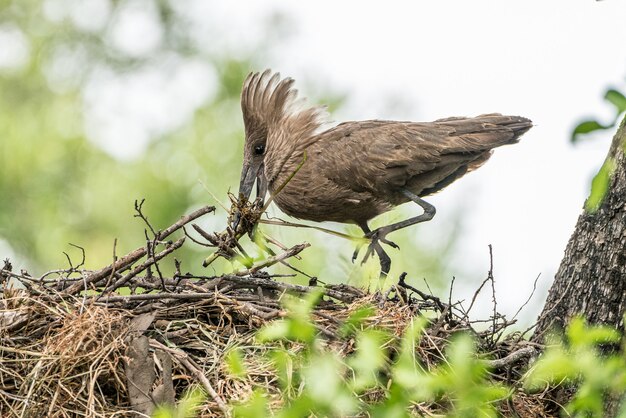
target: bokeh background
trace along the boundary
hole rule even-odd
[[[588,114],[610,121],[613,110],[602,101],[602,92],[610,85],[623,89],[626,66],[623,25],[626,2],[574,0],[507,2],[496,1],[388,2],[349,1],[332,2],[161,0],[0,0],[0,256],[35,274],[67,265],[65,251],[77,262],[81,253],[69,243],[85,248],[87,268],[98,268],[112,260],[114,239],[118,256],[144,243],[144,225],[133,217],[133,201],[145,198],[144,210],[155,227],[166,227],[184,213],[206,204],[229,204],[227,192],[237,192],[244,129],[239,106],[240,85],[248,72],[272,68],[296,79],[299,90],[313,103],[327,103],[336,121],[377,118],[419,120],[494,112],[527,116],[537,124],[518,145],[497,150],[489,164],[430,199],[439,211],[434,221],[393,234],[403,251],[392,251],[392,278],[407,270],[410,282],[447,297],[450,281],[455,278],[454,298],[469,300],[489,269],[488,243],[493,245],[498,309],[511,317],[530,294],[538,274],[538,291],[520,319],[528,324],[538,312],[589,189],[592,176],[601,165],[612,134],[604,131],[574,146],[569,142],[573,127]],[[313,243],[298,266],[325,281],[363,283],[376,276],[376,261],[363,267],[350,263],[353,243],[311,229],[264,228],[287,246],[306,241]],[[188,244],[183,259],[184,270],[198,271],[207,249]],[[226,214],[220,209],[201,223],[206,230],[223,230]],[[377,224],[398,220],[417,212],[410,204],[378,219]],[[485,294],[475,315],[489,314],[491,294]],[[223,261],[210,267],[208,274],[227,272],[233,267]],[[356,228],[327,224],[329,228],[356,233]],[[299,276],[288,280],[305,283],[306,277]],[[270,214],[286,218],[274,207]]]

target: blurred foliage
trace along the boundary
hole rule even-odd
[[[598,326],[590,326],[581,318],[574,318],[566,330],[565,338],[556,340],[546,351],[540,360],[532,368],[527,376],[525,384],[530,390],[542,390],[549,384],[569,383],[575,385],[577,389],[570,402],[565,409],[570,416],[581,417],[605,417],[604,406],[605,397],[610,394],[626,401],[626,357],[623,352],[626,347],[626,340],[622,334],[613,328]],[[617,346],[622,345],[622,352],[617,352],[606,355],[602,355],[601,347]],[[623,403],[619,417],[626,417],[626,402]]]
[[[586,211],[592,213],[598,210],[608,191],[611,177],[615,169],[615,162],[613,158],[607,156],[607,158],[598,172],[594,177],[592,181],[590,194],[585,203],[585,207]]]
[[[133,217],[133,201],[145,199],[144,211],[155,229],[165,228],[182,215],[204,204],[216,204],[210,193],[227,203],[227,190],[236,192],[240,172],[243,125],[238,103],[242,82],[249,71],[266,68],[272,46],[288,38],[289,20],[276,11],[255,17],[256,25],[248,25],[244,35],[229,42],[225,30],[231,23],[221,15],[217,4],[194,0],[186,2],[143,0],[0,0],[0,200],[0,247],[7,242],[23,266],[39,271],[62,267],[66,262],[63,250],[78,261],[82,254],[70,242],[86,249],[86,268],[99,268],[113,259],[114,246],[117,257],[144,244],[144,224]],[[347,278],[358,281],[368,274],[376,278],[377,260],[372,260],[364,271],[349,262],[353,243],[307,230],[266,228],[274,237],[289,246],[306,240],[313,244],[298,266],[310,274],[344,282]],[[442,234],[441,246],[430,252],[414,251],[411,257],[400,258],[395,252],[393,278],[399,270],[418,270],[435,282],[451,276],[443,267],[454,239],[455,230]],[[184,271],[198,268],[208,249],[186,245],[182,259]],[[209,231],[224,229],[226,214],[219,207],[217,213],[199,223]],[[341,105],[342,95],[311,89],[319,95],[310,99],[331,104],[330,109]],[[416,247],[411,231],[393,237],[402,247]],[[208,274],[226,272],[232,267],[223,261],[213,264]],[[399,217],[397,212],[381,221]],[[355,227],[347,230],[360,235]]]
[[[152,416],[154,418],[192,418],[196,416],[196,412],[202,404],[206,397],[202,390],[196,387],[188,391],[182,398],[176,407],[168,406],[159,406]]]
[[[612,88],[605,91],[604,100],[611,104],[615,111],[615,115],[613,119],[610,123],[606,124],[594,119],[585,120],[577,125],[574,129],[572,133],[571,141],[575,143],[581,140],[582,136],[595,132],[612,129],[616,127],[621,117],[626,111],[626,96],[618,90]],[[610,179],[615,168],[615,161],[610,157],[608,157],[592,181],[590,194],[585,204],[585,211],[592,213],[598,210],[609,188]]]
[[[416,356],[416,348],[426,324],[425,318],[416,317],[405,330],[399,341],[385,331],[364,326],[373,311],[367,307],[357,310],[345,324],[346,335],[351,336],[356,348],[353,354],[343,357],[327,347],[317,334],[308,313],[320,295],[311,295],[306,301],[290,300],[285,304],[290,315],[259,330],[257,339],[277,346],[269,355],[278,373],[285,404],[277,410],[270,410],[269,399],[261,384],[248,401],[234,405],[234,417],[272,416],[286,418],[309,416],[343,416],[408,417],[415,405],[420,404],[424,408],[437,404],[446,410],[446,416],[463,417],[496,417],[498,403],[509,399],[517,389],[491,380],[485,363],[478,357],[472,337],[458,333],[448,346],[441,364],[433,369],[427,370]],[[531,368],[524,378],[523,384],[526,391],[542,393],[550,387],[572,387],[576,391],[562,413],[577,417],[604,417],[604,400],[607,392],[619,397],[626,392],[626,358],[621,351],[602,356],[600,347],[609,344],[625,346],[626,340],[616,330],[600,326],[589,326],[579,317],[570,323],[562,340],[554,337],[545,353]],[[296,342],[304,346],[296,355],[291,352],[288,343]],[[626,403],[619,417],[626,416]],[[383,396],[368,396],[382,390]]]
[[[278,373],[285,404],[279,410],[270,412],[268,401],[261,386],[250,400],[234,406],[234,417],[274,416],[286,418],[308,416],[349,416],[404,417],[415,403],[445,401],[457,417],[496,416],[495,403],[508,397],[510,392],[507,388],[489,381],[486,366],[474,354],[473,340],[468,335],[458,335],[448,348],[445,361],[433,370],[427,370],[416,358],[416,349],[427,320],[417,316],[405,330],[399,341],[385,330],[367,327],[366,322],[375,312],[368,306],[354,312],[344,325],[344,334],[355,342],[355,352],[345,357],[328,348],[318,335],[309,315],[320,294],[313,294],[305,300],[287,299],[288,317],[271,323],[258,333],[257,339],[263,342],[273,343],[277,346],[269,355]],[[298,343],[304,346],[296,355],[284,343]],[[382,399],[372,393],[377,391],[384,393]]]
[[[0,21],[18,26],[28,41],[31,59],[23,68],[5,70],[0,78],[0,167],[0,234],[19,253],[40,266],[59,266],[62,262],[62,251],[68,249],[68,241],[87,249],[87,267],[97,267],[113,258],[113,239],[118,238],[117,255],[141,245],[144,226],[133,219],[133,200],[145,198],[148,217],[156,228],[167,226],[191,208],[209,200],[197,179],[203,179],[213,187],[216,194],[225,195],[226,181],[208,182],[209,178],[236,179],[238,175],[236,145],[243,131],[237,122],[239,85],[250,67],[250,63],[224,60],[218,64],[190,46],[168,39],[145,57],[125,53],[111,45],[109,28],[126,13],[129,2],[104,3],[110,8],[108,20],[97,31],[85,32],[71,16],[79,2],[65,1],[4,1]],[[112,80],[122,81],[149,68],[164,72],[174,72],[195,54],[202,57],[217,74],[215,97],[189,112],[187,122],[156,132],[143,153],[134,158],[117,158],[85,133],[90,107],[88,93],[99,88],[114,87],[115,83],[99,86],[101,74],[106,71]],[[166,34],[175,33],[175,28],[185,23],[166,2],[158,2],[160,24]],[[176,56],[173,69],[166,66],[172,56]],[[123,138],[119,153],[125,153]],[[148,98],[141,106],[151,106]],[[129,142],[135,138],[129,131]]]
[[[601,130],[606,130],[614,128],[620,120],[620,116],[626,111],[626,95],[615,89],[609,89],[605,92],[604,99],[614,107],[615,115],[611,122],[607,124],[601,122],[595,119],[590,119],[579,123],[574,129],[572,133],[571,141],[575,143],[580,140],[582,135]]]

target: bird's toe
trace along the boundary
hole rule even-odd
[[[358,246],[354,251],[351,258],[351,262],[354,263],[356,260],[360,251],[360,246]]]
[[[384,238],[380,238],[379,241],[390,246],[396,249],[400,249],[400,246],[395,243],[396,242],[390,241]]]
[[[368,247],[364,257],[363,257],[361,264],[364,264],[374,252],[375,250],[375,245],[373,241]]]
[[[400,249],[399,245],[392,241],[386,239],[387,231],[380,228],[365,234],[365,238],[371,239],[372,244],[379,242],[390,246],[396,249]]]

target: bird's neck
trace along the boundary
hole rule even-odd
[[[270,127],[268,134],[268,149],[265,159],[265,173],[269,184],[279,188],[281,183],[294,173],[303,162],[310,146],[319,140],[319,136],[316,134],[320,127],[319,115],[317,110],[309,109],[286,118],[274,126]]]

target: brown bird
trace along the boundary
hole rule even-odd
[[[244,158],[239,192],[247,200],[256,180],[258,197],[263,198],[268,189],[281,210],[292,217],[320,222],[327,221],[357,224],[370,242],[364,261],[375,251],[380,260],[382,276],[389,272],[391,260],[380,244],[397,245],[386,239],[387,234],[405,227],[432,219],[436,208],[421,198],[439,191],[489,160],[493,148],[518,142],[520,136],[532,127],[531,120],[522,117],[487,114],[472,118],[456,117],[427,122],[373,120],[345,122],[324,130],[326,113],[324,107],[305,107],[293,86],[294,80],[290,78],[281,79],[279,74],[267,70],[262,73],[251,73],[244,82],[241,99],[245,130]],[[421,215],[372,230],[367,226],[370,219],[410,200],[424,209]],[[353,262],[359,252],[358,247],[353,256]]]

